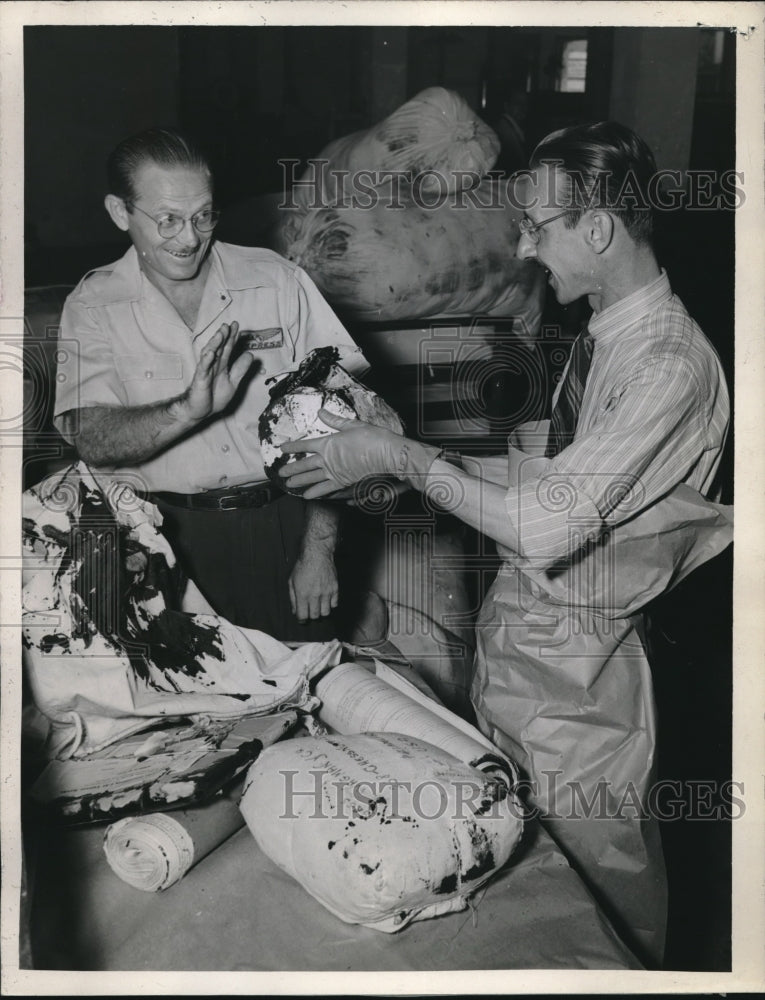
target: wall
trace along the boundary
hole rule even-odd
[[[76,247],[113,242],[116,233],[102,205],[105,191],[104,162],[111,148],[123,137],[156,123],[171,124],[177,123],[178,93],[178,53],[176,29],[139,27],[95,28],[37,26],[25,28],[25,199],[28,246]]]
[[[612,87],[609,112],[611,118],[629,125],[643,137],[652,148],[659,168],[684,169],[688,167],[690,157],[700,35],[697,28],[669,28],[647,29],[622,28],[614,30]]]

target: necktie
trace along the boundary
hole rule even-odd
[[[545,454],[548,458],[556,455],[571,443],[575,433],[594,346],[593,338],[585,327],[574,342],[569,365],[555,405],[552,411],[550,429]]]

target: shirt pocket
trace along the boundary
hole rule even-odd
[[[115,354],[115,365],[118,376],[122,382],[132,382],[153,383],[159,381],[171,381],[181,383],[183,379],[183,360],[181,356],[176,354],[151,353],[145,354]]]

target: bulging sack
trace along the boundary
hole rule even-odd
[[[372,128],[333,140],[319,154],[317,162],[326,164],[325,170],[316,176],[324,203],[330,204],[342,199],[348,187],[353,187],[353,178],[363,172],[366,184],[378,185],[387,171],[403,172],[411,179],[420,175],[424,189],[438,191],[444,188],[450,192],[473,186],[495,163],[500,150],[500,142],[495,132],[477,116],[459,94],[441,87],[431,87],[422,91]],[[312,167],[308,173],[313,180]],[[298,188],[298,195],[306,189]]]
[[[306,270],[330,304],[347,320],[370,322],[407,320],[445,315],[515,317],[520,332],[532,338],[539,329],[546,290],[545,273],[532,261],[517,258],[522,212],[507,184],[485,179],[474,191],[459,196],[435,199],[427,204],[411,194],[403,194],[393,206],[386,198],[375,199],[368,207],[348,205],[285,210],[274,235],[274,249]]]
[[[410,922],[466,908],[466,899],[508,861],[522,834],[522,806],[508,784],[486,775],[422,740],[394,733],[368,733],[362,735],[302,738],[283,741],[264,751],[248,773],[240,806],[249,828],[262,851],[340,919],[390,933],[401,929]]]

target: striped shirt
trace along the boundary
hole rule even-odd
[[[506,493],[507,511],[518,533],[520,556],[539,564],[563,558],[585,539],[596,539],[605,529],[629,519],[666,495],[674,487],[683,482],[706,496],[711,492],[727,433],[730,405],[723,369],[714,348],[672,292],[664,270],[656,280],[590,318],[589,329],[594,339],[594,352],[573,442],[552,459],[528,459],[526,475],[520,461],[520,477]],[[515,554],[503,547],[502,553],[510,559]]]

